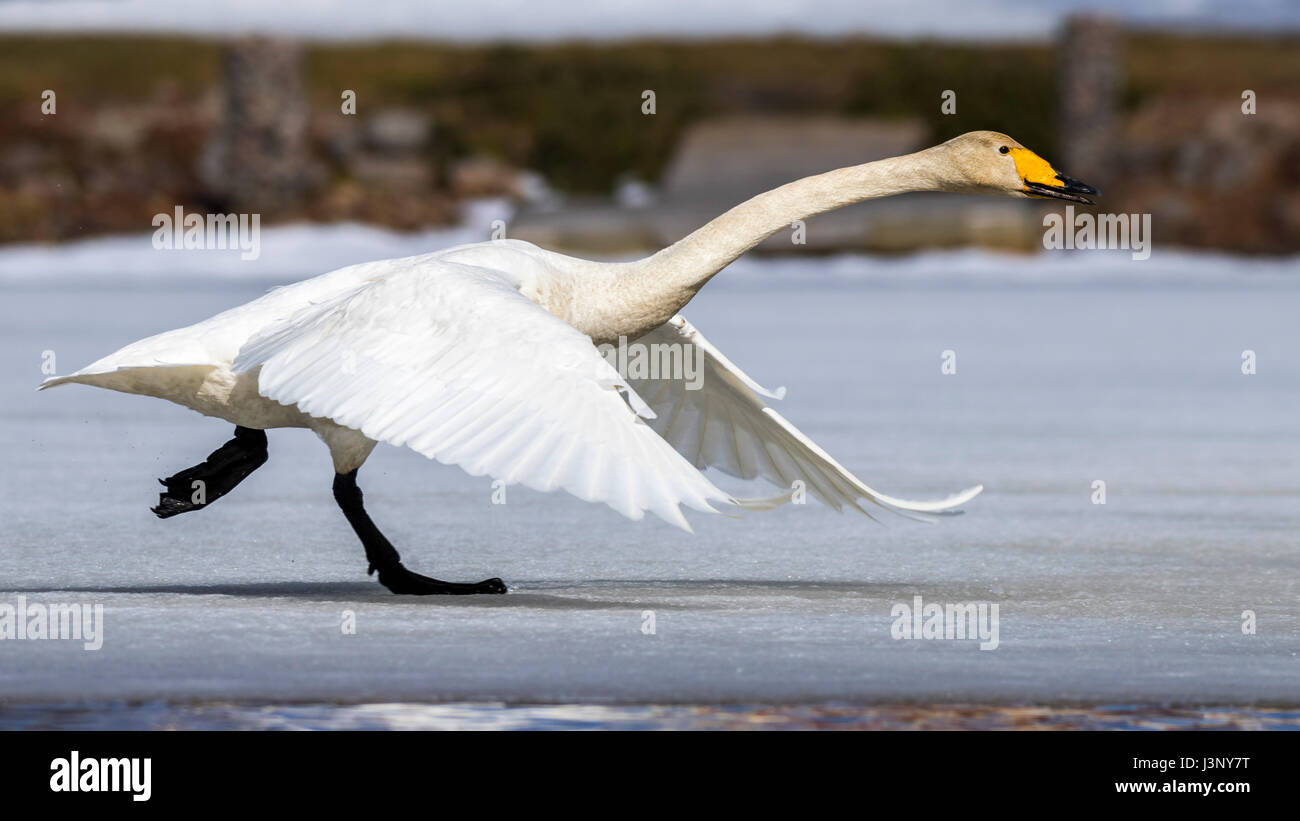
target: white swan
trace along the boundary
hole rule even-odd
[[[420,256],[355,265],[291,285],[194,325],[140,340],[70,375],[47,379],[41,389],[72,382],[161,398],[236,424],[236,436],[202,463],[166,479],[156,512],[162,518],[205,506],[226,493],[267,458],[265,428],[307,427],[329,446],[335,467],[334,494],[383,584],[398,594],[505,592],[499,578],[473,584],[442,582],[409,571],[363,509],[356,473],[378,441],[404,446],[467,471],[546,491],[560,488],[639,520],[647,510],[688,531],[680,505],[707,512],[773,507],[790,496],[738,500],[715,486],[698,469],[710,466],[743,478],[761,477],[785,489],[802,479],[808,491],[836,509],[866,501],[905,514],[946,513],[980,493],[980,485],[941,500],[922,502],[893,498],[869,488],[770,407],[766,400],[777,397],[746,376],[677,313],[711,277],[764,238],[797,220],[854,202],[912,191],[988,192],[1078,200],[1097,191],[1057,173],[1049,164],[1004,134],[972,132],[921,152],[811,176],[754,197],[653,256],[630,263],[603,263],[571,258],[514,239],[477,243]],[[595,346],[620,339],[675,343],[703,353],[702,389],[688,390],[682,378],[623,378]]]

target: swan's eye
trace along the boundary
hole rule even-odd
[[[1004,145],[999,148],[999,153],[1004,154],[1004,155],[1009,153],[1009,147]]]

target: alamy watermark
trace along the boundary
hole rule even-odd
[[[687,343],[655,343],[629,342],[625,336],[620,336],[617,344],[603,343],[596,347],[602,357],[625,379],[640,380],[645,379],[683,381],[685,390],[699,390],[702,386],[704,367],[704,351],[702,347]]]
[[[891,627],[891,637],[895,640],[980,640],[979,649],[986,651],[996,650],[999,645],[999,604],[982,602],[952,603],[924,603],[921,595],[915,595],[911,604],[901,603],[893,605],[890,616],[895,620]]]
[[[1130,250],[1132,260],[1147,260],[1151,254],[1151,214],[1094,214],[1086,212],[1076,214],[1073,206],[1066,206],[1064,214],[1051,212],[1044,215],[1043,225],[1046,229],[1043,236],[1043,247],[1047,250]]]
[[[151,222],[156,229],[152,237],[152,246],[158,250],[241,250],[240,258],[247,261],[259,259],[260,253],[260,214],[213,214],[185,213],[182,206],[176,205],[173,214],[161,213],[155,214]]]
[[[78,640],[83,642],[83,648],[88,651],[96,651],[102,648],[104,637],[103,605],[84,603],[51,603],[28,602],[26,596],[18,595],[16,604],[0,603],[0,640]]]
[[[51,762],[50,791],[55,792],[122,792],[131,794],[134,802],[143,802],[151,799],[151,758],[82,758],[78,750],[72,750],[68,757],[55,758]]]

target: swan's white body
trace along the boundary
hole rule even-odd
[[[338,474],[358,469],[378,441],[406,447],[468,471],[545,491],[560,488],[639,520],[647,510],[689,531],[679,505],[711,513],[730,506],[765,509],[786,500],[795,481],[836,509],[866,501],[907,514],[948,512],[981,492],[979,485],[940,501],[914,502],[883,495],[863,483],[767,405],[778,394],[762,389],[677,314],[710,277],[763,238],[798,219],[855,201],[911,190],[1003,190],[1015,194],[1022,181],[1014,163],[972,169],[967,157],[988,142],[1016,144],[1002,135],[978,132],[926,151],[799,180],[744,203],[668,249],[637,263],[600,263],[568,257],[515,240],[490,241],[413,257],[354,265],[282,288],[201,322],[136,342],[72,374],[47,380],[41,388],[73,382],[162,398],[246,428],[310,427],[328,444]],[[703,349],[702,389],[689,391],[681,379],[624,379],[599,353],[595,344],[619,339],[672,343]],[[744,478],[762,477],[785,491],[772,498],[744,500],[720,490],[699,471],[707,466]]]

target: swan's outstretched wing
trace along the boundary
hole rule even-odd
[[[638,339],[635,344],[689,346],[684,356],[694,357],[695,348],[703,352],[703,372],[692,377],[698,389],[690,390],[686,379],[631,379],[632,386],[657,415],[647,423],[698,468],[714,467],[736,477],[751,479],[759,476],[779,486],[789,488],[795,480],[804,480],[807,490],[839,511],[846,504],[866,513],[857,501],[863,498],[896,512],[931,514],[950,513],[983,490],[978,485],[944,499],[924,502],[900,499],[882,494],[862,482],[767,404],[764,398],[781,399],[785,390],[768,391],[747,376],[680,315]],[[655,351],[673,350],[647,348],[644,355],[654,358]]]
[[[308,307],[250,337],[233,364],[237,373],[261,367],[258,384],[261,395],[357,430],[375,440],[408,447],[444,463],[459,465],[468,472],[547,491],[561,488],[585,500],[602,502],[634,520],[648,510],[689,531],[678,505],[719,513],[714,505],[766,508],[788,499],[736,500],[715,486],[644,423],[637,411],[650,412],[584,335],[530,301],[495,272],[484,268],[425,258],[419,264],[372,281],[369,285]]]

